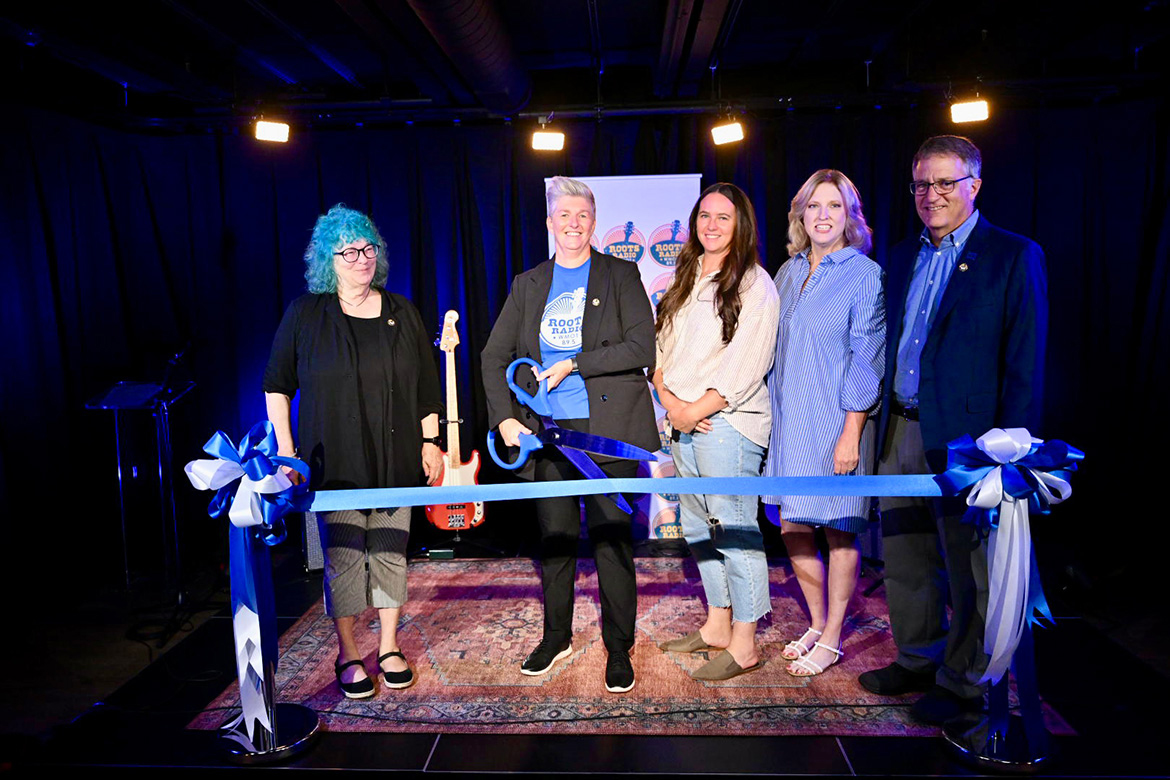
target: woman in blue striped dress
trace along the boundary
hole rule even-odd
[[[812,175],[793,198],[789,215],[789,258],[775,277],[781,312],[776,357],[768,383],[774,418],[765,470],[767,476],[820,476],[870,473],[874,427],[865,425],[879,403],[885,351],[885,314],[881,268],[866,256],[872,242],[855,185],[841,172],[823,168]],[[846,496],[763,496],[763,502],[779,505],[782,534],[812,622],[802,636],[788,643],[780,655],[791,661],[786,670],[794,676],[814,676],[841,658],[841,635],[845,614],[858,580],[860,557],[855,536],[867,525],[870,498]],[[821,560],[814,537],[816,527],[823,528],[829,551],[828,566]]]

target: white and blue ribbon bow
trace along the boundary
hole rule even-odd
[[[218,518],[226,512],[231,523],[238,528],[264,526],[264,541],[271,546],[277,544],[286,537],[282,516],[292,509],[293,495],[304,491],[296,489],[280,467],[288,466],[308,478],[308,467],[300,459],[279,456],[275,433],[270,421],[255,424],[237,447],[223,432],[216,432],[202,449],[214,459],[191,460],[183,469],[196,489],[217,491],[208,507],[209,515]]]
[[[190,461],[183,470],[197,489],[217,491],[208,508],[210,516],[218,518],[226,514],[230,520],[229,539],[232,615],[242,713],[233,723],[224,726],[228,737],[253,750],[258,730],[274,733],[272,689],[277,661],[277,639],[269,547],[279,544],[286,536],[283,515],[293,509],[294,496],[306,491],[306,484],[296,488],[280,467],[290,467],[308,479],[309,468],[298,459],[279,456],[275,433],[270,421],[256,424],[236,447],[224,433],[217,431],[203,448],[213,458]]]
[[[1025,631],[1034,623],[1053,620],[1041,586],[1030,535],[1030,511],[1047,515],[1051,506],[1067,499],[1071,494],[1070,476],[1085,454],[1064,442],[1036,439],[1025,428],[993,429],[974,441],[967,435],[948,444],[948,470],[936,478],[946,494],[956,494],[970,485],[965,518],[988,532],[988,566],[989,594],[983,647],[991,658],[982,681],[998,682],[1010,667],[1015,652]]]

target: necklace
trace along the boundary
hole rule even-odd
[[[360,300],[355,302],[347,301],[341,294],[340,289],[338,292],[338,299],[344,304],[353,308],[358,308],[367,300],[371,292],[372,287],[367,286]]]

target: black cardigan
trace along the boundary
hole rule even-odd
[[[585,383],[589,406],[589,432],[623,441],[655,452],[661,445],[644,368],[653,372],[655,356],[654,317],[636,265],[593,250],[582,327],[582,350],[577,356],[579,372]],[[549,260],[514,278],[510,292],[480,358],[490,427],[495,429],[501,421],[512,416],[536,432],[541,425],[534,415],[515,401],[504,379],[505,368],[517,357],[530,357],[542,363],[539,339],[540,322],[552,282],[555,260]],[[524,369],[516,374],[516,382],[535,395],[536,387],[532,372]],[[533,464],[531,458],[518,475],[531,479]]]
[[[370,484],[372,467],[362,444],[355,343],[335,294],[307,294],[293,301],[286,310],[275,337],[263,381],[263,391],[293,397],[299,389],[301,396],[297,432],[299,456],[311,467],[311,489],[342,489],[414,486],[421,483],[421,419],[432,413],[443,414],[438,375],[432,348],[420,315],[414,305],[401,295],[380,290],[383,300],[382,345],[388,355],[391,374],[390,407],[383,416],[391,424],[381,432],[373,431],[375,446],[386,452],[385,473],[373,475],[374,484]]]

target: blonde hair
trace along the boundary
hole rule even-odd
[[[789,213],[788,241],[787,250],[790,258],[810,247],[811,241],[803,225],[803,216],[817,186],[823,183],[834,184],[840,193],[846,209],[846,223],[844,236],[845,244],[867,255],[872,247],[872,230],[868,226],[862,211],[862,202],[856,187],[846,175],[835,169],[822,169],[815,172],[801,187],[792,201]]]

